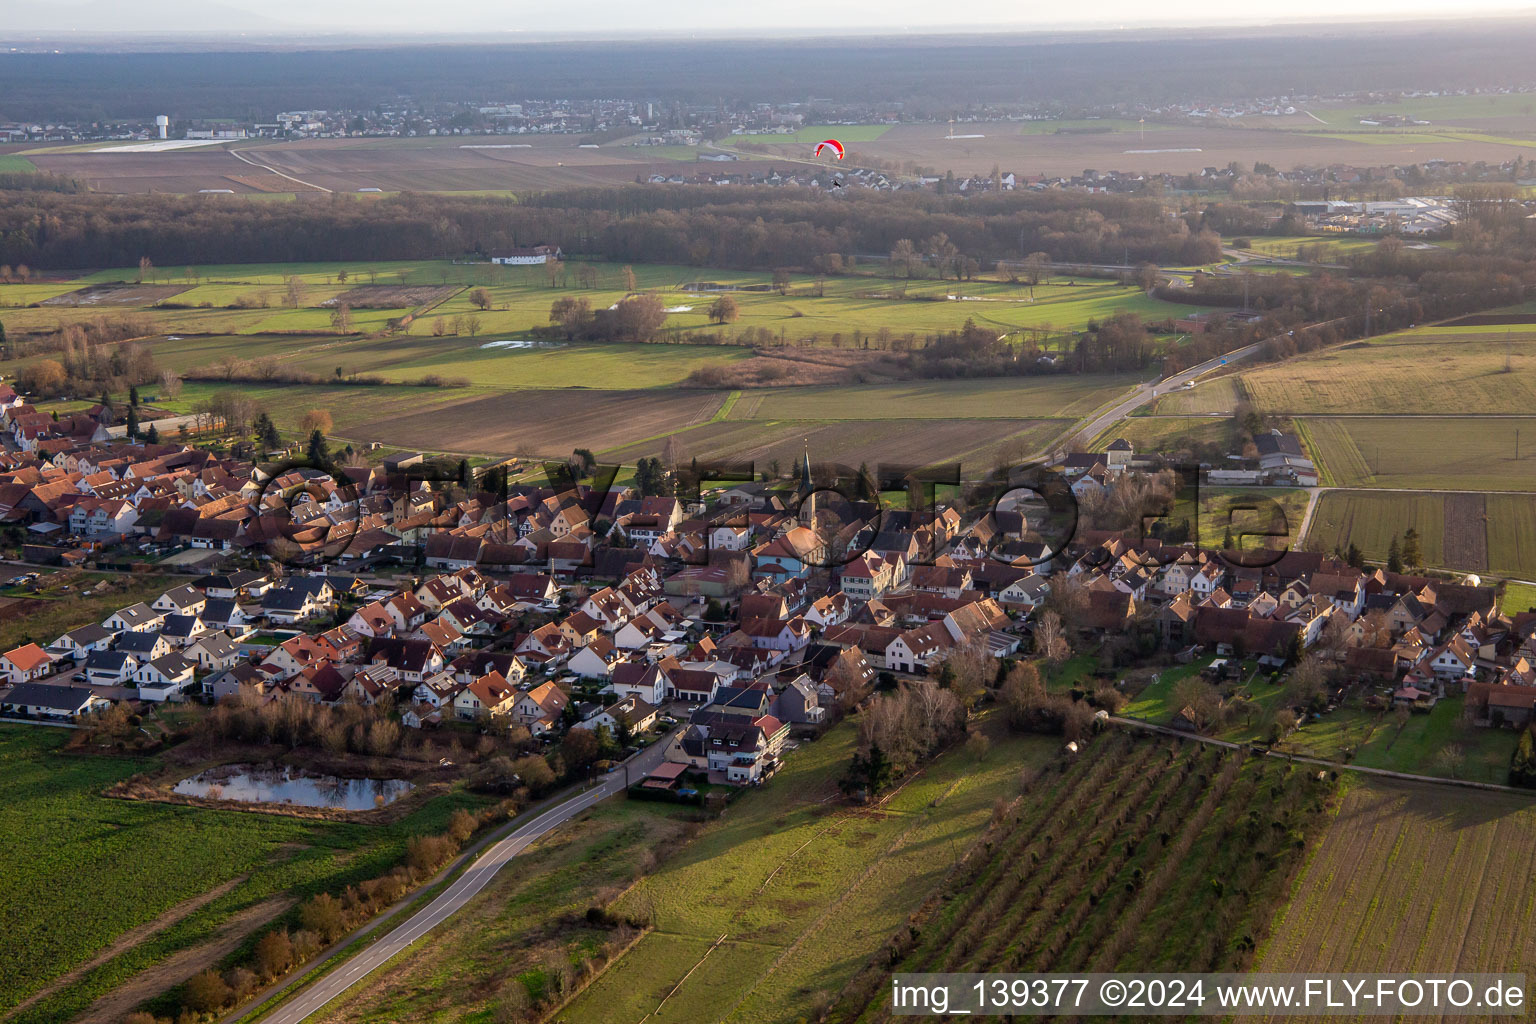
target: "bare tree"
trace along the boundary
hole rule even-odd
[[[1035,652],[1053,665],[1058,664],[1070,655],[1070,645],[1066,638],[1060,617],[1055,611],[1047,610],[1041,614],[1037,621],[1034,633]]]
[[[285,293],[290,306],[296,309],[301,305],[307,292],[307,287],[304,281],[296,275],[287,277],[285,284]]]

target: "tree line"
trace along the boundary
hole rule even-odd
[[[0,263],[50,269],[131,266],[146,258],[158,265],[435,258],[543,242],[594,258],[754,269],[804,267],[833,272],[864,256],[885,264],[901,241],[944,239],[941,252],[914,253],[963,274],[969,260],[983,264],[1045,251],[1058,261],[1204,263],[1219,257],[1219,237],[1199,224],[1198,216],[1169,217],[1159,200],[1106,195],[1013,192],[964,197],[915,192],[832,198],[807,189],[637,185],[545,193],[518,201],[491,197],[407,194],[366,202],[340,195],[298,204],[269,204],[224,197],[217,203],[189,196],[111,196],[45,191],[0,191]]]

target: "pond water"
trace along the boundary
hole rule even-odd
[[[399,779],[350,779],[311,773],[285,766],[223,765],[178,782],[173,788],[174,793],[208,798],[257,803],[282,804],[349,810],[367,810],[393,802],[415,787],[411,782]]]

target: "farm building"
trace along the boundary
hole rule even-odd
[[[541,245],[531,247],[494,250],[489,254],[490,262],[500,265],[540,265],[552,260],[560,260],[562,253],[558,246]]]

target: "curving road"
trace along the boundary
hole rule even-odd
[[[449,887],[407,920],[262,1019],[270,1024],[297,1024],[318,1011],[463,907],[491,881],[500,869],[538,839],[604,799],[624,791],[626,776],[635,780],[661,762],[671,739],[670,734],[628,760],[629,772],[613,771],[593,788],[576,795],[535,816],[483,852]]]
[[[1216,357],[1162,379],[1138,385],[1129,395],[1099,412],[1072,431],[1049,456],[1054,459],[1069,451],[1074,443],[1090,441],[1141,406],[1227,364],[1244,360],[1258,351],[1263,342],[1257,342]]]

